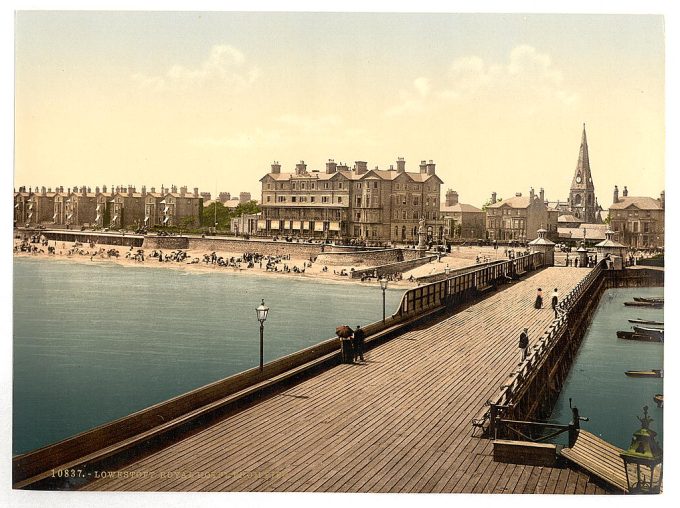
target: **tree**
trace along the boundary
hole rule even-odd
[[[491,198],[489,198],[482,206],[482,210],[485,211],[486,211],[489,205],[493,204]],[[502,198],[498,198],[496,201],[497,203],[502,201]]]

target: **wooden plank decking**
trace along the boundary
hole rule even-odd
[[[198,433],[125,467],[121,477],[100,479],[85,485],[84,490],[177,491],[473,492],[480,493],[599,493],[605,492],[576,470],[508,464],[493,462],[492,441],[471,436],[471,420],[520,360],[517,342],[521,327],[527,326],[532,343],[545,331],[554,316],[548,304],[542,311],[532,308],[536,287],[542,287],[546,296],[555,286],[563,296],[588,272],[578,268],[552,267],[532,275],[447,318],[430,325],[418,327],[365,354],[365,365],[340,365],[266,399]]]
[[[627,491],[627,482],[624,470],[624,463],[620,455],[623,450],[584,430],[580,430],[574,446],[570,448],[563,448],[560,453],[564,457],[618,489],[622,491]]]

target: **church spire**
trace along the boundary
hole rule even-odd
[[[585,123],[583,125],[582,136],[578,159],[577,165],[572,183],[572,188],[585,188],[592,189],[593,185],[589,161],[589,157]]]

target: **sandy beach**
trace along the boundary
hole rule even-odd
[[[225,271],[231,273],[247,273],[265,276],[292,277],[322,280],[332,282],[374,285],[379,284],[375,279],[363,281],[338,274],[343,271],[349,273],[351,269],[367,268],[366,265],[329,266],[325,272],[323,265],[303,257],[285,256],[276,258],[272,256],[271,261],[277,270],[267,270],[267,257],[260,262],[254,262],[252,267],[248,268],[247,262],[233,263],[237,266],[223,266],[204,262],[204,256],[212,253],[191,249],[181,250],[188,256],[182,261],[160,261],[155,257],[151,257],[154,250],[144,249],[144,261],[131,258],[140,249],[108,244],[77,244],[51,240],[45,245],[34,243],[28,245],[38,248],[38,252],[20,252],[21,241],[15,238],[14,243],[14,256],[36,257],[85,263],[114,263],[126,266],[146,266],[205,272]],[[445,268],[456,269],[476,265],[478,256],[481,262],[505,258],[502,248],[496,251],[491,247],[461,246],[452,248],[452,252],[443,256],[439,262],[434,261],[402,273],[402,280],[389,282],[392,287],[415,287],[417,283],[408,280],[411,276],[415,278],[444,272]],[[237,260],[243,256],[244,252],[215,251],[216,258],[220,257],[227,262],[233,258]],[[120,253],[118,257],[105,254],[112,249]],[[163,257],[176,251],[163,251]],[[48,248],[54,248],[54,254],[48,253]],[[284,271],[284,265],[291,270]]]

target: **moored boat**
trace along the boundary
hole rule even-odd
[[[633,297],[634,301],[638,302],[659,303],[663,303],[665,298],[661,297]]]
[[[664,323],[662,322],[655,321],[651,320],[633,319],[629,319],[628,321],[633,324],[641,324],[651,326],[659,326],[663,327]]]
[[[633,329],[637,334],[646,335],[659,338],[663,341],[664,335],[664,328],[653,328],[637,326],[633,326]]]
[[[661,408],[663,407],[663,394],[655,394],[653,398],[658,407]]]
[[[659,337],[641,334],[629,331],[617,331],[617,337],[623,339],[629,340],[633,340],[645,342],[655,342],[660,343],[664,341],[663,336]]]
[[[640,377],[663,378],[663,369],[650,369],[652,370],[641,371],[633,370],[624,372],[628,377]]]
[[[644,302],[634,301],[632,302],[624,302],[625,307],[626,306],[630,306],[648,308],[661,308],[665,305],[664,304],[663,302]]]

